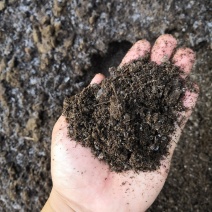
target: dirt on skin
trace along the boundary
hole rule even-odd
[[[183,79],[179,74],[183,74],[178,67],[165,63],[159,66],[152,62],[148,62],[148,58],[135,61],[121,68],[111,68],[110,71],[111,76],[103,81],[101,84],[94,84],[87,87],[80,93],[74,96],[65,99],[63,113],[66,117],[68,124],[68,132],[70,137],[78,142],[83,146],[91,148],[92,153],[100,160],[108,164],[111,170],[118,172],[130,170],[139,171],[150,171],[155,170],[160,166],[160,162],[163,157],[167,155],[175,128],[175,122],[179,125],[182,119],[179,119],[179,113],[187,109],[183,105],[183,99],[185,91],[192,88],[192,84],[189,78]]]

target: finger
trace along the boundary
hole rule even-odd
[[[101,83],[101,82],[105,77],[103,74],[99,73],[100,74],[96,74],[92,80],[90,84],[97,84]]]
[[[199,93],[199,87],[195,84],[194,86],[195,92],[194,92],[187,90],[185,93],[185,95],[183,101],[183,105],[190,110],[192,110],[195,106]]]
[[[136,42],[127,53],[123,59],[120,65],[118,66],[121,67],[125,64],[132,62],[132,61],[137,59],[141,57],[145,57],[146,55],[150,53],[151,46],[149,42],[146,40],[140,40]]]
[[[185,111],[180,112],[178,120],[178,124],[181,129],[181,131],[184,127],[192,112],[193,108],[194,108],[198,97],[198,93],[189,91],[186,91],[185,94],[183,101],[183,104],[186,109]]]
[[[175,148],[178,142],[182,131],[185,126],[185,125],[192,113],[193,108],[194,108],[198,98],[198,91],[199,89],[197,85],[195,85],[195,90],[196,88],[197,92],[186,91],[185,94],[184,100],[183,101],[183,105],[187,108],[189,108],[185,111],[180,113],[179,116],[179,123],[176,123],[176,129],[174,135],[172,136],[172,140],[171,145],[169,151],[170,155],[169,158],[171,159],[172,156]]]
[[[186,77],[191,71],[194,63],[195,61],[195,53],[189,48],[182,48],[178,49],[173,58],[173,64],[179,67],[180,67],[181,70],[186,74],[181,77]]]
[[[177,40],[171,35],[167,34],[160,36],[156,41],[152,49],[151,54],[151,61],[153,61],[157,63],[158,65],[164,62],[168,61],[172,54],[174,49],[175,49],[177,44]]]

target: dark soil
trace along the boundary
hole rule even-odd
[[[93,154],[100,160],[106,162],[113,171],[120,172],[129,170],[140,171],[150,171],[155,170],[159,167],[161,159],[168,154],[169,145],[171,141],[175,128],[175,123],[178,122],[178,115],[182,110],[186,110],[183,105],[183,98],[186,90],[191,87],[188,78],[185,80],[180,77],[181,71],[176,67],[167,63],[159,66],[152,62],[148,62],[148,58],[144,60],[138,60],[121,68],[116,69],[112,67],[110,70],[111,76],[100,84],[95,84],[87,87],[79,94],[65,99],[63,112],[69,125],[69,136],[84,146],[91,148]]]

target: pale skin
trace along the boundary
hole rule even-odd
[[[67,124],[64,116],[60,116],[54,127],[52,135],[51,156],[51,170],[53,186],[50,196],[42,210],[44,212],[50,211],[65,212],[73,211],[82,212],[141,212],[146,210],[155,200],[162,188],[167,177],[173,152],[180,137],[181,132],[193,109],[197,100],[198,94],[187,91],[183,101],[184,105],[190,109],[180,115],[184,117],[183,122],[183,126],[180,127],[176,125],[176,130],[172,137],[173,138],[169,148],[170,156],[161,161],[161,165],[156,171],[135,173],[131,171],[120,173],[111,172],[106,164],[93,157],[90,150],[81,146],[67,136]],[[174,64],[182,69],[185,73],[180,77],[186,77],[191,71],[195,58],[194,52],[188,48],[180,48],[175,51],[177,44],[176,39],[170,35],[162,35],[156,41],[152,48],[150,44],[147,40],[141,40],[135,43],[123,59],[120,66],[128,63],[149,53],[150,59],[158,64],[169,60]],[[98,74],[92,79],[91,84],[100,83],[104,78],[103,74]]]

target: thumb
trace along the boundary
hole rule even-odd
[[[99,73],[95,75],[90,84],[97,84],[101,83],[101,82],[105,77],[103,74]]]

